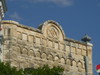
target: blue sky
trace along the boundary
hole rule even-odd
[[[48,20],[52,20],[56,21],[61,25],[65,32],[66,36],[67,37],[72,38],[76,40],[80,40],[84,35],[84,34],[88,34],[92,39],[91,43],[95,44],[94,45],[93,50],[93,61],[94,75],[98,75],[97,74],[95,70],[95,66],[98,64],[100,64],[100,59],[99,61],[100,56],[99,51],[100,53],[100,33],[99,35],[100,29],[100,0],[7,0],[7,5],[8,11],[6,12],[5,17],[4,19],[9,20],[14,20],[20,22],[22,24],[30,26],[35,27],[35,28],[39,26],[39,24],[40,24]]]

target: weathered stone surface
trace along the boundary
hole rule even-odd
[[[3,54],[3,58],[4,62],[9,61],[11,62],[12,66],[14,66],[18,68],[24,68],[31,67],[38,68],[39,66],[43,66],[44,64],[48,64],[50,67],[55,66],[62,66],[65,70],[65,72],[71,72],[75,75],[75,73],[79,73],[76,75],[81,75],[80,72],[86,72],[86,68],[85,66],[86,64],[84,58],[85,57],[87,56],[88,58],[89,72],[91,72],[91,75],[92,75],[92,45],[87,44],[82,42],[67,38],[66,37],[63,30],[59,24],[53,21],[47,21],[45,22],[37,29],[30,27],[25,26],[14,21],[2,21],[3,28],[4,44],[3,42],[4,47]],[[10,29],[10,33],[9,31]]]

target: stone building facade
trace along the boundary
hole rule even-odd
[[[65,70],[65,75],[93,75],[92,70],[92,44],[90,43],[86,43],[84,42],[71,39],[65,36],[65,34],[62,28],[57,22],[50,20],[47,21],[42,24],[37,28],[34,28],[23,25],[18,23],[19,22],[4,20],[6,21],[2,21],[3,31],[3,53],[3,58],[2,58],[4,62],[11,62],[11,65],[16,67],[19,68],[28,68],[32,67],[36,68],[44,65],[47,64],[51,67],[54,66],[60,66],[64,68]]]
[[[4,14],[7,10],[6,4],[5,0],[0,0],[0,21],[4,18]]]
[[[2,61],[3,60],[2,57],[3,57],[2,53],[3,47],[2,42],[3,38],[2,34],[3,35],[1,22],[4,17],[4,14],[7,10],[6,4],[5,0],[0,0],[0,60]]]

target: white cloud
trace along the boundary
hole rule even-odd
[[[11,19],[16,20],[22,20],[22,19],[17,12],[15,12],[9,16]]]
[[[36,3],[45,3],[43,2],[48,3],[52,3],[63,6],[69,6],[74,4],[74,0],[27,0],[25,1]]]
[[[62,6],[69,6],[73,5],[75,0],[9,0],[12,1],[19,1],[17,2],[21,1],[25,2],[24,1],[32,3],[51,3]]]

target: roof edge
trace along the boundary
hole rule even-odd
[[[2,24],[13,24],[20,27],[25,28],[29,30],[31,30],[37,32],[42,33],[41,29],[31,27],[21,24],[18,22],[10,20],[2,20]],[[66,36],[64,40],[67,41],[77,43],[85,45],[93,46],[90,42],[89,44],[81,41],[72,39],[67,37]],[[53,20],[48,20],[51,21]],[[53,22],[55,22],[54,20]]]
[[[17,26],[20,27],[30,30],[41,33],[41,31],[40,30],[36,28],[30,27],[26,25],[21,24],[18,22],[10,20],[2,20],[2,24],[12,24]]]

